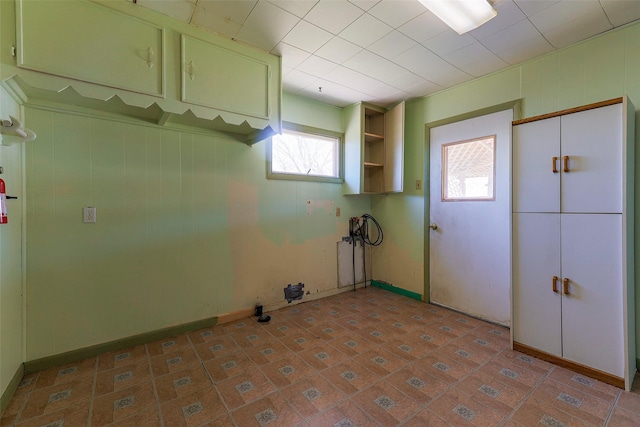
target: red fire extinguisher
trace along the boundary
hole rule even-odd
[[[1,210],[0,219],[0,224],[4,224],[8,222],[7,212],[6,199],[6,191],[5,184],[4,180],[0,179],[0,212]]]

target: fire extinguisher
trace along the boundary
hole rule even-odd
[[[5,184],[4,180],[0,179],[0,212],[1,210],[0,219],[0,224],[4,224],[8,222],[7,212],[6,199],[6,191]]]

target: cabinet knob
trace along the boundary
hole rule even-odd
[[[563,156],[563,171],[567,173],[570,172],[569,167],[569,156]]]
[[[565,295],[569,295],[569,278],[564,278],[562,284],[563,282],[563,292]]]
[[[552,281],[552,289],[554,293],[557,293],[558,291],[557,284],[558,278],[557,276],[553,276]]]
[[[433,230],[437,230],[438,228],[437,224],[436,223],[432,223],[429,225],[429,229],[430,228]]]
[[[558,173],[557,165],[558,157],[552,157],[552,172],[554,173]]]

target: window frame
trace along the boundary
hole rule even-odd
[[[483,136],[442,144],[441,149],[441,202],[488,202],[496,200],[496,182],[497,138],[497,134]],[[446,187],[448,186],[448,166],[447,149],[452,146],[453,146],[482,141],[491,140],[493,145],[492,162],[492,173],[490,176],[492,195],[487,197],[447,197]]]
[[[272,137],[267,138],[266,155],[266,165],[267,179],[315,182],[321,182],[339,184],[344,183],[344,133],[337,132],[319,128],[282,121],[282,130],[297,132],[324,137],[335,138],[338,140],[338,177],[334,177],[293,173],[272,172],[272,147],[273,149]]]

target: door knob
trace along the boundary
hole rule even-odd
[[[438,228],[437,224],[436,223],[432,223],[428,226],[433,230],[437,230]]]

